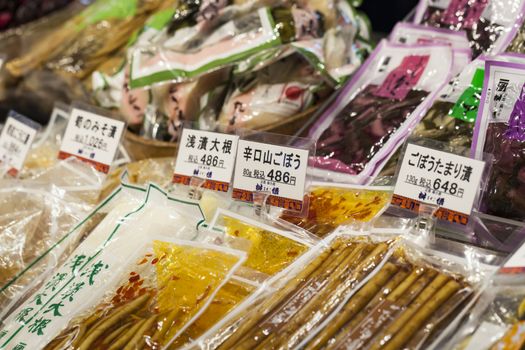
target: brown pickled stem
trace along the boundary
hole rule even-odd
[[[404,325],[400,330],[383,348],[385,350],[393,350],[401,347],[410,340],[412,336],[434,312],[454,294],[461,288],[460,284],[453,280],[451,280],[442,288],[420,309],[413,316],[408,324]]]
[[[341,311],[320,334],[316,336],[315,340],[306,347],[306,350],[316,350],[322,347],[337,333],[339,329],[366,306],[383,287],[397,271],[398,267],[389,262],[372,278],[352,297]]]
[[[123,350],[131,350],[135,349],[140,346],[140,343],[144,341],[143,337],[147,331],[151,329],[155,322],[157,318],[156,314],[145,321],[133,337],[124,348]]]
[[[217,348],[220,349],[230,349],[250,331],[254,328],[256,324],[272,310],[291,294],[313,273],[321,266],[337,258],[344,250],[344,245],[342,241],[337,241],[331,248],[326,250],[310,263],[310,264],[285,286],[254,310],[250,314],[230,337]]]
[[[108,350],[115,350],[120,349],[124,346],[134,337],[136,333],[142,326],[146,321],[147,320],[140,320],[132,326],[129,330],[124,332],[115,343],[110,346]]]

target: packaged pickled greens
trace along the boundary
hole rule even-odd
[[[523,19],[522,15],[525,4],[522,0],[485,0],[481,1],[455,0],[442,0],[438,1],[426,0],[420,0],[414,19],[415,23],[440,28],[447,28],[453,30],[466,32],[474,57],[478,56],[483,53],[497,54],[503,51],[514,37],[515,28],[520,25]]]
[[[334,234],[295,263],[286,271],[287,275],[272,280],[275,291],[262,290],[251,297],[210,331],[193,343],[190,349],[302,348],[307,349],[330,349],[335,348],[362,349],[366,348],[409,349],[426,349],[450,332],[460,318],[469,310],[473,300],[478,297],[483,276],[474,268],[464,266],[466,262],[448,259],[399,237],[384,235],[377,231],[368,236]]]
[[[392,193],[392,188],[388,187],[374,186],[364,187],[340,184],[326,183],[317,183],[315,182],[310,185],[308,192],[308,202],[309,208],[307,217],[302,217],[287,215],[285,211],[279,218],[298,226],[320,237],[325,237],[337,228],[338,226],[350,223],[354,221],[361,222],[369,222],[381,214],[389,204]]]
[[[214,220],[210,223],[210,227],[225,231],[225,241],[229,238],[240,238],[247,243],[245,246],[248,251],[247,259],[244,266],[268,275],[274,275],[287,267],[307,251],[315,243],[315,239],[290,231],[271,226],[226,210],[219,209],[216,214]]]
[[[310,169],[313,176],[331,179],[338,182],[364,183],[375,177],[389,158],[406,139],[412,127],[416,124],[435,96],[437,90],[449,80],[453,61],[453,53],[450,46],[441,44],[423,45],[404,45],[394,44],[383,41],[376,49],[370,58],[344,87],[333,103],[325,107],[315,118],[315,123],[308,131],[308,136],[317,141],[316,157],[312,161],[315,167]]]
[[[129,316],[128,322],[136,319],[129,314],[132,310],[145,312],[138,315],[145,317],[139,321],[143,327],[146,320],[155,316],[166,317],[171,311],[172,323],[163,335],[171,336],[182,331],[187,323],[194,317],[198,316],[202,306],[207,305],[228,274],[244,261],[244,253],[221,247],[217,249],[201,249],[190,242],[176,243],[177,239],[190,239],[196,236],[195,228],[202,219],[198,205],[171,198],[151,184],[143,200],[123,213],[110,211],[106,219],[96,226],[93,230],[60,266],[47,275],[44,281],[21,299],[4,320],[2,330],[6,336],[2,339],[4,347],[12,347],[22,342],[33,348],[42,348],[54,340],[60,343],[63,339],[54,339],[61,336],[68,337],[68,325],[77,320],[84,320],[90,324],[86,318],[99,312],[109,312],[93,332],[84,336],[75,331],[76,338],[91,345],[104,341],[99,338],[109,325],[113,326],[125,315]],[[195,265],[205,262],[198,277]],[[156,307],[151,309],[147,308],[152,302]]]

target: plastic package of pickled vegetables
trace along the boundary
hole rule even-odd
[[[224,231],[223,240],[227,242],[233,238],[237,240],[237,244],[243,244],[238,249],[242,248],[247,249],[248,255],[244,266],[271,276],[283,270],[316,244],[318,240],[314,237],[296,232],[290,231],[272,226],[245,216],[229,211],[220,208],[216,213],[214,219],[210,222],[210,226],[213,230]]]
[[[275,289],[271,291],[262,289],[255,293],[199,339],[191,344],[188,349],[215,349],[294,348],[315,349],[350,348],[424,349],[449,333],[459,318],[470,310],[470,306],[481,290],[484,276],[478,271],[475,258],[455,260],[450,259],[400,237],[376,231],[366,236],[337,233],[333,234],[291,265],[284,273],[276,276],[269,285]]]
[[[106,219],[102,220],[72,253],[66,261],[45,278],[44,282],[37,286],[9,313],[3,324],[3,334],[10,334],[2,339],[3,347],[12,347],[22,341],[32,348],[42,348],[66,330],[71,321],[105,306],[114,311],[108,302],[115,301],[114,307],[123,306],[120,311],[134,308],[127,302],[139,301],[125,299],[129,297],[143,297],[155,292],[159,303],[151,312],[173,311],[176,306],[184,308],[185,302],[196,301],[206,303],[220,285],[222,278],[217,278],[213,284],[204,285],[187,299],[176,297],[176,293],[185,291],[191,277],[191,270],[180,271],[180,281],[173,270],[180,261],[166,260],[167,265],[157,271],[155,266],[164,253],[189,256],[190,249],[181,251],[171,244],[155,247],[153,241],[172,242],[177,239],[190,239],[196,236],[195,228],[202,216],[197,205],[169,197],[155,186],[150,185],[143,200],[138,202],[127,201],[125,210],[120,207],[110,210]],[[223,272],[227,273],[235,266],[242,264],[244,253],[235,251],[231,259],[219,252],[205,266],[211,270],[230,264]],[[80,335],[76,338],[91,343],[102,342],[100,330],[109,330],[103,327],[85,338]],[[131,273],[143,265],[152,269],[142,272],[153,278],[140,282],[140,277]],[[187,320],[197,315],[198,307],[185,314]],[[104,320],[114,325],[111,310]],[[157,261],[150,255],[156,252],[152,250],[158,249],[156,253]],[[197,251],[191,259],[199,260]],[[148,263],[142,262],[147,257]]]
[[[285,212],[281,214],[280,219],[298,226],[308,231],[321,238],[326,236],[336,229],[340,225],[348,224],[354,221],[361,222],[369,222],[376,218],[386,209],[390,202],[393,188],[386,186],[364,186],[337,184],[332,183],[312,182],[308,190],[309,202],[308,217],[300,217],[288,215]]]
[[[454,52],[454,64],[451,75],[455,75],[461,72],[467,64],[471,62],[471,58],[472,54],[469,46],[469,42],[464,31],[459,32],[446,29],[436,28],[409,23],[401,22],[395,26],[390,34],[389,39],[392,43],[407,44],[413,44],[438,43],[447,44],[451,46]]]
[[[501,266],[497,274],[493,276],[489,286],[476,304],[475,309],[450,341],[444,344],[447,348],[457,350],[515,350],[521,349],[525,344],[525,335],[523,331],[525,316],[525,290],[522,283],[525,271],[524,250],[523,244],[519,246]]]
[[[120,188],[92,211],[91,197],[87,196],[85,190],[90,186],[85,186],[72,184],[70,188],[51,185],[37,181],[25,181],[3,180],[1,184],[0,199],[2,206],[0,236],[2,256],[0,260],[0,319],[11,310],[22,296],[39,284],[46,275],[62,262],[106,215],[110,208],[124,203],[125,212],[131,210],[131,202],[138,206],[138,198],[143,197],[143,191]]]
[[[525,205],[522,194],[525,189],[525,181],[523,177],[523,162],[522,155],[525,141],[523,128],[525,89],[525,64],[519,63],[487,60],[485,71],[485,82],[478,114],[472,148],[472,155],[481,160],[483,153],[493,154],[492,169],[488,183],[487,191],[482,201],[482,211],[492,215],[521,220],[525,218],[524,213]]]
[[[402,143],[433,99],[437,90],[449,81],[453,62],[453,52],[449,45],[443,44],[415,45],[400,45],[382,41],[367,61],[346,85],[333,103],[320,113],[314,125],[310,128],[308,136],[317,141],[316,157],[312,161],[315,168],[308,168],[313,176],[324,178],[330,177],[333,181],[352,183],[365,183],[377,175],[388,159]]]
[[[514,37],[517,30],[522,23],[525,4],[524,0],[484,0],[480,1],[458,0],[420,0],[415,17],[415,23],[441,28],[446,28],[457,31],[464,30],[467,34],[474,57],[478,56],[483,53],[489,53],[496,54],[504,51]]]

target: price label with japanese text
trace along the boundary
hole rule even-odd
[[[472,208],[480,187],[481,176],[484,170],[485,162],[409,143],[407,146],[398,176],[392,200],[392,205],[415,211],[419,210],[420,203],[432,204],[438,206],[436,217],[443,220],[463,225],[467,225]]]
[[[308,150],[243,140],[239,140],[233,184],[233,198],[242,201],[253,202],[253,192],[266,192],[270,194],[268,201],[270,205],[294,211],[302,211],[304,202],[306,175],[309,154]]]
[[[235,164],[235,160],[239,138],[238,136],[190,129],[183,129],[176,162],[174,174],[172,182],[187,185],[189,185],[192,177],[198,177],[206,180],[203,185],[204,188],[223,192],[228,192]]]
[[[114,159],[125,127],[125,123],[121,121],[106,117],[82,109],[74,108],[72,109],[59,154],[59,159],[66,159],[70,157],[75,157],[94,166],[97,171],[107,174]]]
[[[37,133],[40,128],[39,124],[15,112],[11,111],[9,114],[5,124],[0,135],[0,161],[3,165],[7,165],[7,173],[12,176],[15,177],[23,167],[25,160]]]

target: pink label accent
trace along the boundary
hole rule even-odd
[[[455,26],[459,24],[464,29],[472,29],[473,25],[478,22],[488,3],[488,0],[452,0],[447,9],[443,14],[442,19],[442,23]]]
[[[430,57],[429,55],[411,55],[403,58],[403,59],[400,65],[390,72],[383,82],[374,93],[375,96],[392,99],[399,100],[399,101],[404,100],[412,88],[417,84],[425,69],[429,61]]]

